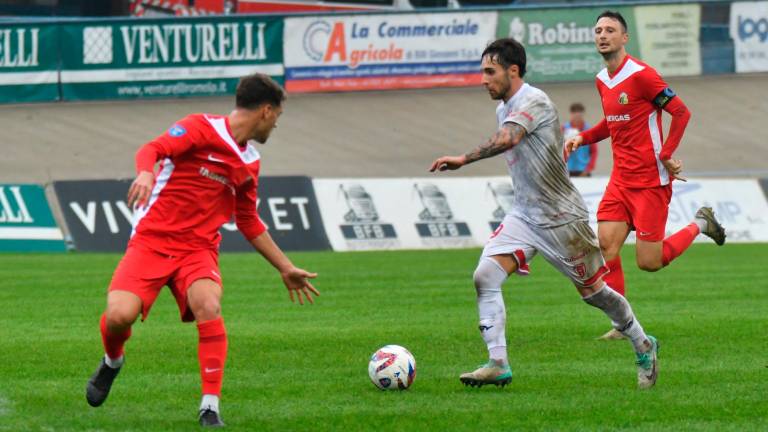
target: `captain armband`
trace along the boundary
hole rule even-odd
[[[659,108],[663,108],[677,95],[671,88],[667,87],[658,94],[652,101],[655,106]]]

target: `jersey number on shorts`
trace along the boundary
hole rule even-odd
[[[584,263],[580,263],[575,266],[575,270],[579,276],[579,277],[584,278],[586,274],[586,267]]]

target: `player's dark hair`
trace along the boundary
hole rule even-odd
[[[498,63],[505,69],[509,68],[512,65],[517,65],[519,69],[519,75],[522,79],[526,72],[526,53],[524,48],[521,43],[512,38],[502,38],[490,43],[483,52],[481,58],[489,56],[492,61]]]
[[[286,99],[286,95],[282,87],[268,76],[260,73],[255,73],[241,78],[236,89],[236,107],[248,109],[253,109],[267,103],[275,107],[281,106],[282,102]]]
[[[583,104],[578,102],[577,102],[570,104],[570,109],[568,110],[572,113],[579,112],[585,112],[585,108]]]
[[[626,21],[620,13],[616,11],[606,10],[597,17],[596,22],[605,17],[613,19],[618,21],[622,26],[625,33],[627,32],[628,28]]]

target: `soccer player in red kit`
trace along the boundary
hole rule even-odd
[[[597,212],[599,243],[610,271],[605,277],[606,282],[617,291],[624,295],[624,279],[619,252],[631,229],[637,230],[636,256],[638,268],[647,271],[657,271],[683,253],[700,233],[709,236],[720,246],[725,242],[725,231],[716,219],[711,208],[705,207],[698,210],[693,221],[686,227],[664,239],[673,179],[685,181],[681,176],[682,162],[672,157],[681,140],[691,114],[682,101],[653,68],[627,54],[625,48],[628,38],[626,21],[618,12],[606,11],[598,17],[594,30],[597,50],[603,57],[607,67],[596,76],[596,85],[601,98],[605,118],[593,127],[568,140],[565,146],[567,155],[583,144],[591,144],[610,137],[614,162],[611,177]],[[662,109],[670,114],[672,119],[667,140],[663,141],[661,115]],[[613,330],[603,335],[605,339],[621,338],[621,334]]]
[[[137,176],[128,193],[128,204],[134,208],[133,232],[124,256],[115,270],[108,292],[106,310],[99,321],[105,355],[86,387],[86,399],[91,406],[100,406],[106,399],[113,382],[124,362],[124,345],[131,334],[131,326],[140,314],[145,320],[152,305],[163,286],[169,286],[177,302],[182,322],[196,321],[199,335],[198,354],[202,386],[202,399],[198,420],[202,426],[223,426],[219,412],[219,400],[227,351],[227,338],[221,311],[222,282],[218,265],[219,228],[234,215],[237,227],[254,248],[279,271],[292,301],[297,297],[301,305],[320,293],[308,281],[317,275],[295,267],[274,242],[257,214],[257,192],[260,156],[253,143],[265,143],[281,114],[285,95],[283,89],[266,75],[256,74],[241,78],[236,91],[236,107],[229,115],[193,114],[181,119],[166,132],[140,148],[136,155]],[[154,168],[158,160],[160,164],[157,175]]]

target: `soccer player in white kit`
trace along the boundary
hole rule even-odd
[[[512,38],[504,38],[491,43],[482,54],[482,83],[493,99],[501,101],[496,111],[499,127],[496,133],[488,142],[461,156],[444,156],[434,161],[429,171],[455,170],[467,164],[503,153],[515,190],[513,210],[506,216],[485,247],[474,274],[479,316],[479,329],[489,351],[489,362],[474,371],[460,375],[460,380],[466,385],[479,386],[491,384],[503,386],[511,382],[512,373],[508,360],[505,335],[506,313],[501,286],[511,273],[528,274],[528,262],[538,253],[573,282],[586,303],[602,310],[610,319],[614,327],[630,340],[636,352],[639,388],[649,388],[655,384],[658,371],[657,363],[658,343],[654,337],[646,334],[636,318],[628,301],[605,283],[602,277],[608,270],[599,248],[596,236],[588,224],[588,214],[583,199],[569,179],[563,152],[563,138],[555,106],[544,92],[525,83],[526,55],[523,46]]]

